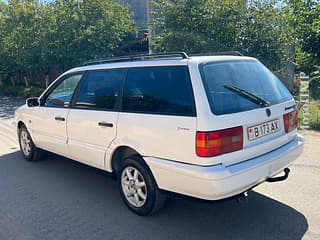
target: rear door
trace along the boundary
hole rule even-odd
[[[241,126],[243,129],[243,149],[222,155],[206,160],[211,163],[222,163],[226,165],[230,165],[247,160],[271,151],[289,142],[296,134],[296,130],[288,132],[285,130],[284,115],[295,111],[295,103],[290,93],[276,76],[272,74],[269,70],[256,60],[241,60],[235,60],[200,64],[199,68],[210,107],[211,113],[206,119],[202,118],[198,125],[198,130],[203,131],[213,131]]]
[[[135,68],[129,69],[124,89],[122,110],[119,116],[118,129],[118,133],[117,137],[118,141],[137,150],[142,156],[150,156],[178,161],[183,161],[188,162],[194,151],[194,144],[196,125],[196,114],[194,100],[187,66],[171,66],[169,67],[153,67]]]
[[[121,83],[125,73],[125,70],[100,70],[98,71],[91,71],[87,73],[76,94],[69,113],[67,125],[69,151],[72,158],[100,168],[104,168],[104,162],[106,151],[110,143],[116,136],[118,112],[118,103]]]

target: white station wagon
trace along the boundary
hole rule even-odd
[[[183,52],[176,53],[144,55],[98,60],[70,70],[63,74],[49,86],[39,98],[31,98],[15,112],[21,151],[25,159],[31,161],[39,159],[42,150],[50,151],[103,170],[114,173],[118,180],[121,196],[127,206],[137,214],[146,215],[152,214],[164,204],[167,192],[172,192],[208,200],[217,200],[239,195],[265,181],[278,181],[286,179],[289,173],[288,167],[303,151],[303,139],[297,132],[298,117],[295,102],[291,94],[275,75],[256,59],[235,54],[190,57]],[[281,171],[285,171],[283,176],[273,177]]]

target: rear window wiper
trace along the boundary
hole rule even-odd
[[[247,91],[237,87],[231,84],[224,84],[224,87],[236,93],[240,96],[241,96],[262,107],[265,107],[270,106],[270,102],[267,101],[262,98],[255,95]]]

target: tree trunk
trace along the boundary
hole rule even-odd
[[[290,91],[293,92],[294,90],[294,79],[295,69],[296,65],[294,64],[295,56],[295,49],[294,45],[288,45],[285,47],[285,51],[288,57],[288,59],[284,64],[284,76],[285,84]]]
[[[29,77],[25,76],[24,77],[25,86],[28,88],[29,86],[28,78]]]
[[[47,88],[48,87],[50,82],[49,81],[49,74],[46,74],[45,77],[45,87]]]
[[[15,81],[13,76],[10,77],[10,78],[12,86],[15,87]]]

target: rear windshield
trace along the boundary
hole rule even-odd
[[[270,103],[270,105],[277,104],[291,99],[292,97],[290,93],[277,77],[262,64],[260,62],[253,60],[236,60],[238,61],[211,62],[200,65],[200,70],[203,81],[212,112],[217,115],[235,113],[260,108],[260,105],[243,96],[227,88],[226,85],[233,86],[246,91]]]

